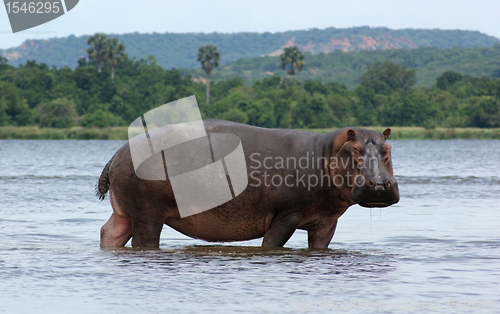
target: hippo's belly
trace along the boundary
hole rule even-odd
[[[208,241],[219,242],[243,241],[263,237],[272,219],[273,215],[253,211],[252,208],[239,208],[228,205],[223,205],[208,211],[204,212],[184,218],[171,218],[167,219],[166,224],[176,230],[190,237],[202,239]]]

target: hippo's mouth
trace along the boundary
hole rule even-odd
[[[374,187],[369,185],[365,185],[360,187],[356,186],[353,188],[351,196],[353,201],[363,207],[373,208],[374,207],[386,207],[390,206],[399,202],[400,198],[396,180],[390,185],[385,187],[380,185]]]
[[[360,206],[365,207],[371,208],[376,207],[387,207],[394,204],[394,202],[370,202],[368,203],[358,203]]]

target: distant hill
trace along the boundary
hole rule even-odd
[[[472,76],[484,76],[492,78],[500,78],[500,44],[492,48],[477,47],[473,48],[459,48],[439,49],[431,47],[426,47],[414,49],[400,49],[369,51],[351,52],[336,51],[326,54],[322,53],[314,55],[306,53],[304,70],[295,76],[298,80],[320,80],[324,82],[334,82],[345,85],[351,89],[357,86],[359,79],[367,69],[367,65],[377,62],[392,61],[410,68],[416,69],[417,77],[417,86],[425,86],[430,87],[436,83],[435,79],[445,71],[453,71]],[[261,57],[241,59],[217,68],[212,72],[211,77],[215,82],[235,77],[240,77],[247,83],[273,76],[286,76],[286,72],[280,68],[279,57],[268,56]],[[192,75],[194,80],[204,80],[205,74],[202,69],[179,69],[183,75]]]
[[[476,31],[408,29],[394,30],[386,28],[355,27],[343,29],[334,28],[291,31],[275,33],[234,33],[230,34],[222,33],[182,33],[146,34],[134,33],[119,35],[109,34],[117,38],[126,45],[126,52],[130,57],[145,58],[149,55],[155,56],[159,64],[165,68],[195,68],[199,66],[196,60],[196,54],[199,46],[210,43],[218,46],[221,53],[221,63],[225,64],[243,58],[250,58],[260,56],[278,56],[284,47],[298,45],[303,50],[312,54],[327,53],[339,50],[345,52],[396,49],[412,49],[422,47],[452,48],[491,47],[500,39]],[[77,37],[73,36],[43,40],[28,40],[18,47],[0,50],[0,54],[7,58],[12,65],[25,64],[27,60],[35,60],[39,63],[44,62],[50,66],[75,68],[80,57],[85,56],[86,42],[87,36]]]

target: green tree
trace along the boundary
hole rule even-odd
[[[121,118],[114,115],[111,112],[102,110],[103,109],[98,109],[92,113],[84,115],[82,120],[81,125],[85,127],[94,127],[103,128],[111,126],[117,126],[126,125],[125,121]]]
[[[119,42],[117,38],[111,38],[106,42],[105,53],[105,60],[110,62],[111,70],[111,79],[114,80],[115,73],[115,69],[118,65],[118,63],[123,61],[125,57],[124,50],[125,50],[125,46],[124,44]]]
[[[6,68],[8,63],[8,59],[3,57],[4,56],[0,55],[0,69],[5,68]]]
[[[249,118],[247,114],[239,109],[235,108],[233,109],[231,109],[223,114],[222,117],[225,121],[226,120],[247,124],[246,123],[248,122]]]
[[[109,40],[109,36],[103,33],[97,33],[87,39],[87,44],[92,46],[86,50],[90,60],[94,60],[98,62],[98,72],[101,73],[102,69],[102,63],[106,61],[106,48]]]
[[[74,125],[77,119],[76,106],[74,102],[65,98],[59,98],[43,104],[42,104],[37,108],[39,112],[39,121],[41,127],[70,128]]]
[[[44,102],[50,99],[51,95],[51,91],[54,86],[55,80],[54,81],[55,74],[53,70],[52,72],[45,63],[38,64],[34,61],[28,60],[26,65],[20,65],[19,69],[12,74],[12,79],[7,80],[15,83],[15,85],[19,88],[21,97],[26,100],[31,108],[35,107],[40,103]]]
[[[290,65],[290,69],[286,72],[290,75],[295,75],[295,69],[300,72],[303,68],[305,64],[303,60],[304,56],[303,54],[297,46],[292,46],[284,48],[284,52],[280,56],[282,69],[285,69],[287,65]]]
[[[391,61],[387,61],[383,63],[377,62],[367,66],[367,70],[360,79],[360,86],[371,88],[378,94],[382,94],[391,92],[397,89],[408,90],[412,88],[416,83],[416,72],[413,68],[408,70],[405,66],[398,65]]]
[[[446,90],[452,85],[456,82],[460,81],[464,78],[462,74],[451,71],[445,71],[443,74],[436,78],[436,87],[442,90]]]
[[[26,100],[21,98],[21,91],[13,84],[9,82],[0,82],[0,125],[12,125],[23,126],[33,124],[34,121],[32,111],[29,106]]]
[[[442,113],[438,111],[436,107],[429,98],[429,94],[424,87],[410,91],[401,91],[393,93],[385,100],[383,105],[378,109],[379,113],[379,120],[382,125],[405,126],[423,126],[427,128],[432,127],[434,122],[442,120]]]
[[[483,96],[479,97],[475,96],[470,99],[472,105],[468,108],[469,114],[469,122],[470,126],[484,128],[496,128],[500,127],[500,102],[497,98],[490,96]]]
[[[207,73],[206,90],[206,104],[209,105],[209,87],[210,81],[209,76],[212,70],[217,67],[220,59],[220,53],[218,49],[215,45],[206,45],[199,47],[198,52],[197,61],[201,63],[203,70]]]

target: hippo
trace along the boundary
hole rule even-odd
[[[392,131],[388,128],[383,133],[361,128],[349,127],[322,134],[296,130],[263,128],[222,120],[203,120],[207,135],[228,134],[236,135],[241,142],[247,172],[246,187],[231,199],[211,209],[183,217],[180,212],[166,165],[159,172],[165,172],[166,180],[145,180],[136,174],[131,155],[130,140],[118,150],[104,168],[96,186],[96,196],[102,201],[108,191],[113,213],[101,229],[100,247],[105,248],[123,247],[132,238],[132,247],[158,248],[164,223],[186,236],[211,242],[223,242],[240,241],[263,238],[262,247],[283,247],[297,228],[308,232],[308,248],[328,248],[335,231],[338,220],[351,205],[358,204],[364,207],[386,207],[399,202],[398,185],[393,175],[390,145],[386,141]]]

